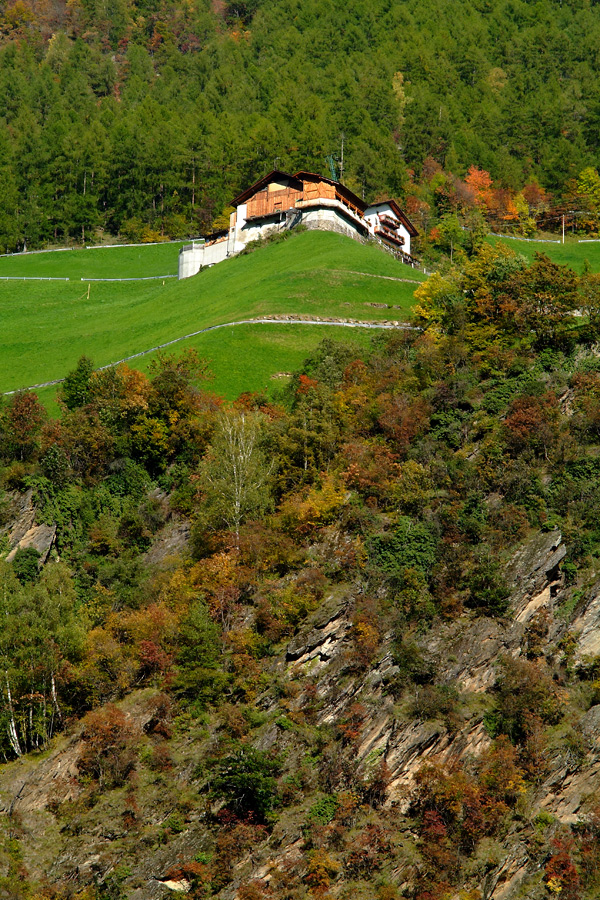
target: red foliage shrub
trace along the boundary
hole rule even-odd
[[[318,382],[315,380],[304,374],[300,374],[298,381],[297,394],[307,394],[318,386]]]
[[[429,422],[429,408],[425,401],[419,398],[412,400],[401,393],[392,396],[382,395],[378,398],[381,411],[378,417],[378,423],[386,435],[390,437],[399,453],[404,453],[416,436],[426,430]]]
[[[546,455],[555,443],[558,433],[559,408],[557,399],[554,393],[548,392],[540,397],[527,395],[516,398],[511,405],[504,424],[507,442],[512,450],[518,453],[528,448],[533,450],[537,455]]]
[[[199,895],[198,890],[206,887],[211,881],[213,873],[209,866],[196,860],[190,860],[178,864],[170,868],[164,875],[164,880],[180,880],[184,879],[188,881],[194,890],[193,897],[206,896],[203,890]]]
[[[258,880],[254,880],[248,883],[240,885],[237,892],[238,900],[265,900],[265,898],[272,896],[272,893],[264,882]]]
[[[368,714],[367,708],[361,703],[358,702],[351,705],[339,726],[340,731],[343,737],[344,744],[355,742],[358,738]]]
[[[123,813],[123,823],[126,829],[130,830],[138,827],[139,823],[139,815],[140,811],[133,791],[128,793],[125,799],[125,807]]]
[[[381,642],[380,626],[376,604],[371,598],[364,598],[353,616],[352,647],[349,653],[349,661],[351,668],[357,671],[365,671],[375,658]]]
[[[153,641],[147,640],[141,640],[139,646],[139,657],[140,663],[144,676],[148,676],[154,674],[165,674],[170,667],[173,661],[173,654],[166,651]]]
[[[162,772],[168,771],[173,768],[173,762],[169,747],[166,742],[162,741],[160,743],[156,744],[152,750],[152,755],[150,761],[150,766],[153,771]]]
[[[241,822],[236,815],[227,810],[221,810],[217,817],[221,825],[216,842],[215,874],[212,882],[213,890],[218,890],[232,880],[233,866],[244,854],[254,846],[264,841],[268,836],[268,830],[264,825],[254,824],[249,821]]]
[[[385,856],[390,853],[391,849],[390,837],[380,825],[370,823],[366,828],[354,841],[354,848],[350,853],[346,861],[346,869],[352,877],[366,875],[381,868]]]
[[[79,772],[96,780],[101,787],[108,788],[122,785],[135,767],[136,749],[140,734],[137,725],[117,707],[113,704],[109,704],[103,708],[90,713],[85,717],[82,738],[83,746],[78,763]]]
[[[6,436],[10,451],[22,460],[27,459],[32,456],[37,446],[40,429],[46,416],[44,408],[39,402],[36,394],[29,391],[17,392],[10,400],[6,417]]]
[[[144,728],[145,733],[159,735],[165,738],[170,738],[172,734],[173,703],[170,697],[164,693],[159,693],[149,700],[147,707],[150,717]]]
[[[374,498],[380,503],[384,501],[389,491],[391,482],[398,475],[398,465],[391,450],[382,444],[371,441],[353,441],[342,448],[344,459],[348,466],[342,475],[347,485],[368,498]]]
[[[544,880],[549,888],[556,894],[560,894],[561,900],[578,900],[581,896],[581,887],[579,874],[571,856],[573,849],[573,841],[565,838],[557,838],[552,841],[554,852],[546,864]]]

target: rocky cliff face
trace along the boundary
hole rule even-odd
[[[323,896],[371,897],[365,875],[378,872],[378,897],[414,896],[428,862],[416,804],[422,792],[424,766],[430,764],[450,773],[475,770],[493,747],[499,677],[506,660],[528,660],[533,673],[544,664],[564,708],[537,749],[537,767],[501,826],[478,842],[465,867],[465,893],[444,895],[502,900],[551,896],[546,861],[553,858],[551,844],[563,827],[586,828],[600,787],[600,707],[579,696],[587,686],[566,689],[571,673],[586,666],[600,651],[600,590],[596,584],[576,594],[559,572],[565,551],[559,531],[533,534],[519,549],[507,568],[511,586],[511,613],[498,620],[469,613],[404,634],[388,633],[367,661],[356,658],[362,646],[356,632],[357,586],[339,584],[269,665],[269,686],[240,708],[233,701],[224,712],[176,718],[176,711],[157,688],[138,691],[118,705],[122,725],[135,749],[128,778],[112,785],[93,782],[81,762],[89,751],[85,719],[55,740],[48,752],[3,765],[0,775],[0,807],[6,839],[1,863],[7,885],[16,859],[31,880],[60,886],[65,896],[103,896],[158,900],[179,891],[206,897],[207,883],[223,898],[298,897],[312,895],[319,877]],[[232,826],[219,812],[223,805],[210,790],[214,777],[211,760],[223,734],[280,759],[279,808],[267,824],[253,819]],[[170,532],[157,543],[159,549],[174,538]]]

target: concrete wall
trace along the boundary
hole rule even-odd
[[[179,255],[178,266],[178,278],[182,279],[190,277],[196,274],[200,270],[204,253],[204,249],[203,244],[193,244],[181,248]]]
[[[250,242],[265,237],[271,233],[275,233],[285,228],[285,222],[281,222],[276,220],[272,220],[261,223],[245,223],[241,228],[237,226],[234,236],[234,252],[238,254]]]
[[[334,231],[358,240],[362,237],[357,230],[338,210],[322,208],[303,210],[301,222],[309,229]]]
[[[179,279],[188,278],[198,273],[201,268],[214,265],[222,261],[234,252],[232,238],[228,237],[210,244],[195,244],[182,248],[179,255],[178,274]]]

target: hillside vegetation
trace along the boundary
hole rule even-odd
[[[0,390],[7,391],[63,377],[83,353],[101,366],[216,324],[264,315],[287,314],[366,320],[406,319],[412,306],[414,289],[423,275],[391,257],[374,244],[366,246],[334,233],[311,232],[292,234],[285,242],[268,245],[257,252],[228,260],[190,279],[141,282],[92,283],[88,294],[88,285],[79,281],[59,282],[0,282],[0,305],[3,315],[4,345],[0,363]],[[77,272],[84,267],[104,272],[110,271],[107,254],[115,253],[119,272],[131,270],[117,261],[123,252],[129,259],[138,249],[81,251],[32,256],[15,262],[32,264],[31,271]],[[153,248],[161,263],[142,263],[148,272],[162,264],[163,247]],[[251,368],[251,346],[245,362]],[[88,261],[89,254],[95,254],[93,267]],[[9,258],[4,272],[12,271]],[[171,245],[170,256],[177,252]]]
[[[417,286],[415,313],[423,330],[384,332],[364,346],[327,339],[297,370],[277,402],[248,392],[229,405],[211,393],[205,366],[194,353],[159,355],[147,375],[123,366],[99,372],[83,357],[61,386],[61,417],[49,422],[34,393],[17,393],[0,411],[0,507],[5,558],[0,561],[0,753],[0,891],[11,900],[165,900],[175,886],[198,900],[447,900],[596,899],[600,886],[600,639],[598,498],[600,490],[600,275],[575,273],[539,256],[531,264],[503,247],[485,245],[462,266]],[[318,260],[312,235],[222,265],[247,274],[254,258],[261,264],[298,242]],[[295,255],[286,259],[292,275],[301,271]]]

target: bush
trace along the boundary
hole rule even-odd
[[[368,539],[367,544],[370,560],[377,571],[382,573],[395,583],[403,584],[404,579],[403,569],[416,569],[426,575],[430,574],[436,560],[437,540],[427,526],[402,515],[399,519],[395,532],[372,536]]]
[[[203,600],[197,600],[191,607],[180,628],[179,651],[177,658],[177,673],[175,686],[178,693],[201,704],[215,698],[223,689],[227,679],[221,668],[222,642],[218,626],[211,620],[207,605]]]
[[[263,752],[252,747],[243,746],[221,761],[217,767],[217,774],[213,782],[212,791],[215,798],[225,801],[226,807],[241,818],[256,818],[263,823],[277,802],[277,786],[275,776],[279,767],[277,761]]]
[[[90,389],[90,380],[94,370],[94,362],[83,354],[80,358],[75,369],[69,372],[65,378],[59,393],[61,398],[67,409],[72,410],[85,405],[89,401]]]
[[[435,675],[435,663],[433,659],[425,657],[416,643],[407,636],[403,635],[395,640],[392,651],[392,658],[399,671],[397,679],[399,685],[404,686],[411,682],[417,685],[423,685],[431,683]]]
[[[502,577],[502,573],[498,564],[487,551],[483,550],[478,555],[473,571],[467,581],[467,585],[469,589],[469,595],[466,605],[475,609],[480,609],[491,615],[502,615],[507,611],[510,592]]]
[[[457,689],[450,685],[425,685],[417,690],[414,699],[411,704],[411,712],[413,716],[423,720],[441,719],[450,732],[454,732],[458,726],[458,717],[459,695]]]
[[[36,580],[38,576],[41,556],[39,552],[32,547],[22,549],[18,549],[13,559],[12,563],[15,574],[22,584],[30,583]]]
[[[84,721],[84,729],[82,735],[83,748],[78,763],[79,772],[96,780],[101,788],[110,788],[122,785],[134,768],[137,755],[137,744],[140,736],[137,727],[115,704],[109,704],[102,709],[89,713]]]
[[[336,795],[326,795],[316,802],[311,808],[309,812],[309,819],[313,822],[323,825],[329,824],[335,816],[339,803]]]
[[[562,717],[563,707],[559,693],[545,664],[541,661],[531,662],[520,659],[506,658],[501,662],[501,671],[494,689],[496,702],[494,710],[485,717],[486,726],[493,736],[504,734],[514,743],[518,744],[526,742],[530,735],[534,719],[539,719],[543,724],[556,725]]]

